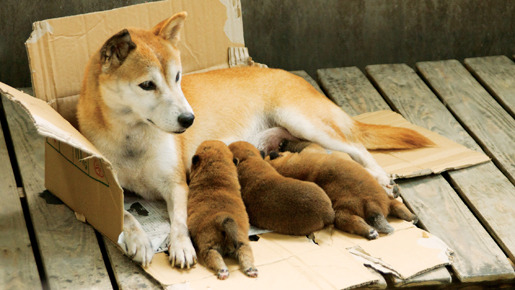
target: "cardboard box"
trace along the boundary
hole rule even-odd
[[[35,99],[0,82],[0,93],[23,107],[41,135],[46,137],[45,181],[47,189],[63,200],[82,220],[86,221],[115,243],[122,231],[123,219],[123,193],[110,163],[76,128],[75,108],[85,67],[90,56],[113,34],[128,26],[149,28],[179,11],[187,11],[189,15],[180,42],[184,73],[190,73],[252,63],[244,46],[240,1],[216,0],[173,0],[136,5],[113,10],[36,22],[31,36],[26,43],[30,63]],[[200,266],[188,272],[171,269],[165,254],[156,255],[148,272],[165,285],[188,282],[195,286],[229,287],[246,285],[257,288],[282,285],[290,287],[296,282],[300,287],[308,285],[324,288],[345,288],[374,283],[378,278],[362,265],[354,260],[343,245],[356,246],[345,239],[357,239],[334,231],[318,233],[332,241],[315,244],[305,237],[292,237],[269,234],[261,235],[260,241],[252,243],[261,278],[249,279],[239,274],[234,263],[230,269],[234,273],[228,281],[218,282],[212,273]],[[427,153],[414,150],[389,153],[382,151],[378,162],[398,176],[409,177],[468,165],[489,160],[484,154],[475,153],[454,143],[448,154],[440,154],[449,149],[448,140],[442,137],[445,142],[436,150],[441,158],[436,162],[424,162],[420,157],[425,158]],[[391,112],[381,112],[359,117],[363,122],[384,123],[414,127],[403,119]],[[449,259],[436,259],[422,265],[415,274],[431,268],[449,263]],[[416,233],[410,236],[417,252],[425,245],[416,241],[426,232],[410,226]],[[394,269],[400,277],[407,278],[415,273]],[[440,246],[438,252],[448,253],[446,246]],[[391,245],[396,243],[394,234],[389,238]],[[427,135],[434,133],[413,127]],[[411,164],[402,164],[400,160],[411,160]],[[378,239],[384,244],[388,240]],[[387,251],[389,245],[383,245]],[[453,161],[443,166],[449,160]]]

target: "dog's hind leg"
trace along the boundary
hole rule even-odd
[[[235,255],[239,262],[240,266],[240,267],[245,274],[250,277],[254,278],[258,276],[258,271],[256,267],[254,265],[254,260],[252,250],[249,244],[247,243],[242,243],[241,245],[236,251]]]
[[[390,213],[392,216],[400,218],[404,220],[413,222],[415,225],[418,221],[418,217],[414,214],[401,202],[395,199],[391,199],[390,206]]]
[[[371,240],[372,239],[376,239],[378,236],[378,231],[366,223],[364,219],[356,215],[351,214],[344,209],[335,209],[335,220],[334,224],[337,229],[350,233],[359,235]]]
[[[229,275],[229,271],[226,265],[220,252],[213,248],[204,249],[199,251],[199,255],[202,259],[206,267],[207,267],[215,271],[218,279],[223,280],[227,279]]]
[[[365,215],[367,223],[375,228],[380,233],[384,233],[388,234],[393,233],[394,229],[387,221],[383,212],[387,212],[388,208],[382,207],[379,202],[375,201],[367,201],[365,205]]]

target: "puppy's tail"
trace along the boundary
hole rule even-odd
[[[352,131],[354,137],[368,149],[409,149],[433,146],[436,144],[416,131],[407,128],[384,125],[367,124],[356,121]]]
[[[234,245],[234,249],[239,247],[238,234],[238,226],[236,222],[232,217],[225,215],[222,216],[218,216],[217,219],[217,223],[219,226],[220,231],[224,232],[227,240]]]

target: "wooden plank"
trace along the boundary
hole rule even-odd
[[[42,277],[51,288],[96,288],[107,289],[112,287],[99,247],[98,241],[92,227],[76,220],[74,213],[63,204],[56,204],[55,200],[48,199],[48,194],[44,194],[44,139],[38,135],[33,125],[23,110],[13,103],[4,99],[3,101],[18,163],[33,225],[43,264],[46,277]]]
[[[324,90],[328,93],[329,97],[344,110],[352,115],[356,115],[367,112],[381,110],[386,110],[391,109],[382,97],[375,89],[362,72],[353,66],[348,68],[322,69],[317,71],[318,77]],[[444,267],[443,269],[428,272],[406,280],[403,280],[392,277],[391,280],[394,286],[398,287],[407,286],[438,285],[451,283],[452,279],[448,271]],[[403,188],[401,194],[405,190]]]
[[[474,135],[477,141],[507,176],[515,185],[515,133],[515,119],[506,112],[457,60],[453,60],[434,62],[423,62],[417,64],[418,69],[447,106],[466,128],[470,133]],[[515,80],[515,75],[510,77]]]
[[[452,181],[456,188],[459,189],[463,197],[484,225],[511,259],[515,262],[515,231],[510,223],[505,222],[507,217],[511,217],[515,221],[515,208],[509,205],[515,205],[515,188],[510,182],[495,166],[492,162],[490,162],[479,166],[449,173]],[[457,69],[457,66],[461,66],[458,62],[450,61],[442,62],[427,62],[417,64],[422,76],[427,79],[430,85],[435,87],[437,94],[444,94],[445,92],[440,93],[441,84],[437,84],[440,79],[445,79],[450,82],[458,84],[464,81],[456,80],[463,77],[464,69]],[[480,150],[478,145],[467,142],[463,142],[462,134],[454,134],[454,132],[450,132],[451,136],[457,142],[462,143],[467,143],[471,149]],[[481,115],[474,116],[478,122],[488,123],[489,116]],[[456,94],[462,91],[458,89],[452,89]],[[515,75],[512,76],[515,82]]]
[[[2,288],[9,289],[41,289],[42,285],[39,276],[30,240],[26,225],[14,175],[10,161],[2,127],[0,127],[0,169],[0,194],[2,201],[0,205],[0,284]],[[4,114],[0,103],[0,115]]]
[[[490,57],[471,58],[465,59],[464,62],[466,66],[469,70],[481,83],[513,117],[515,117],[515,63],[506,56],[488,56]]]
[[[418,209],[417,214],[429,231],[437,235],[449,245],[456,253],[452,266],[458,278],[464,282],[472,282],[496,280],[513,278],[515,274],[505,255],[456,193],[442,177],[438,176],[425,177],[433,181],[431,185],[423,179],[415,179],[411,181],[402,182],[403,196],[414,210]],[[470,148],[477,146],[456,121],[450,113],[412,69],[405,65],[374,65],[365,68],[383,94],[403,116],[413,123],[437,132]],[[466,177],[476,181],[481,177],[477,174],[471,173]],[[487,184],[493,180],[486,180]]]

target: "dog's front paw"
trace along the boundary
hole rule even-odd
[[[129,257],[134,261],[141,264],[144,267],[148,267],[153,257],[154,253],[151,242],[147,235],[138,225],[135,225],[130,227],[124,227],[122,235],[118,242],[121,247],[125,252],[125,254]]]
[[[197,263],[197,258],[195,250],[192,244],[191,239],[187,236],[181,236],[183,237],[171,238],[169,249],[169,257],[171,265],[182,269],[185,268],[189,268],[193,266]]]

